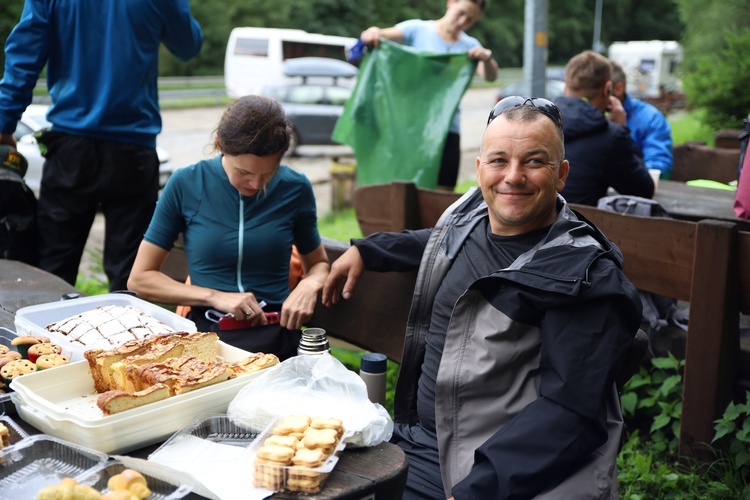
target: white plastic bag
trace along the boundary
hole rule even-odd
[[[394,424],[384,406],[369,401],[366,387],[362,379],[330,354],[318,355],[302,355],[293,357],[270,369],[247,384],[230,403],[226,414],[232,421],[253,420],[267,421],[293,414],[304,414],[334,417],[341,419],[346,431],[354,431],[354,435],[347,439],[347,444],[353,446],[373,446],[391,438]]]

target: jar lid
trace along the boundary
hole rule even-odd
[[[366,353],[361,356],[361,361],[360,370],[365,372],[376,373],[385,372],[387,369],[387,356],[380,353]]]

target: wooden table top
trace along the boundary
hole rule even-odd
[[[385,442],[376,446],[362,449],[346,449],[319,495],[305,495],[305,499],[316,500],[343,500],[369,498],[400,498],[406,481],[408,463],[402,450],[393,444]],[[37,268],[20,262],[0,259],[0,326],[15,331],[14,320],[16,311],[22,307],[61,300],[63,294],[78,291],[61,279]],[[157,444],[127,453],[144,459],[159,446]],[[8,415],[30,433],[38,433],[37,429],[22,421],[15,413]],[[272,497],[276,498],[300,499],[299,495],[278,493]],[[13,413],[15,409],[11,404],[11,408],[5,408],[6,413]],[[191,493],[187,498],[197,499],[202,497]]]
[[[682,182],[664,180],[660,180],[656,193],[653,199],[659,202],[674,218],[696,221],[704,219],[712,219],[723,220],[736,223],[741,230],[750,230],[750,221],[736,217],[733,210],[735,195],[734,191],[692,186]]]

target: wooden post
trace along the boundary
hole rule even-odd
[[[737,369],[739,356],[739,316],[737,250],[737,227],[732,223],[709,220],[699,221],[696,238],[690,306],[690,315],[687,339],[679,454],[683,457],[711,458],[708,448],[714,435],[713,422],[720,417],[732,397],[733,384]]]

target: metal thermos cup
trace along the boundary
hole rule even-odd
[[[302,333],[298,348],[298,355],[317,355],[326,353],[330,353],[330,346],[324,329],[318,328],[306,328]]]

